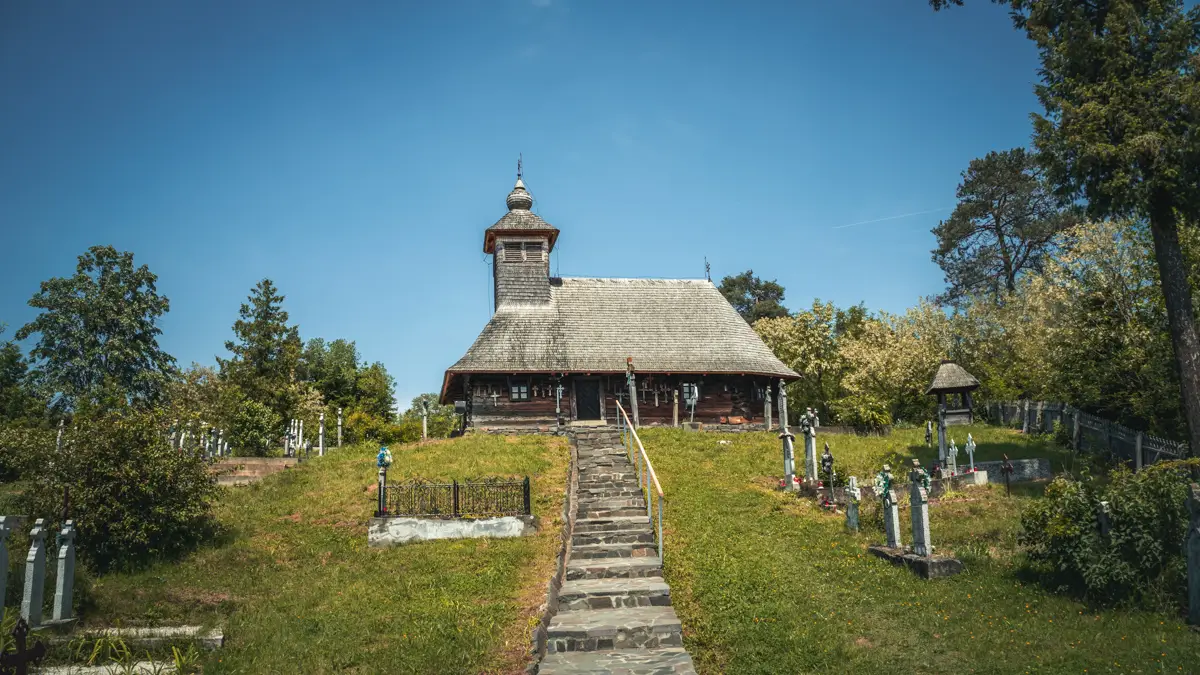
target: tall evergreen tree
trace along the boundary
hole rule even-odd
[[[240,389],[248,399],[264,404],[282,418],[286,418],[295,402],[294,383],[302,349],[297,327],[288,325],[288,314],[282,307],[285,296],[281,295],[270,279],[262,279],[252,290],[247,303],[241,304],[238,320],[232,325],[236,339],[225,343],[226,349],[234,355],[229,359],[218,359],[221,375]]]
[[[788,311],[782,304],[785,288],[775,281],[764,281],[753,274],[752,269],[738,275],[724,277],[719,287],[721,293],[748,323],[752,324],[760,318],[788,316]]]
[[[932,253],[932,259],[944,272],[948,288],[939,300],[952,305],[971,295],[979,295],[998,300],[1015,291],[1018,276],[1023,272],[1040,270],[1045,256],[1051,248],[1056,235],[1074,224],[1075,219],[1064,203],[1045,182],[1033,155],[1021,148],[999,152],[990,152],[985,157],[971,161],[957,190],[958,204],[951,216],[932,230],[937,239],[937,246]]]
[[[1087,199],[1089,215],[1097,219],[1129,218],[1149,224],[1178,369],[1192,452],[1200,452],[1200,344],[1180,231],[1200,210],[1200,32],[1200,5],[1186,9],[1182,0],[1091,0],[993,0],[1011,6],[1013,23],[1037,45],[1041,62],[1041,83],[1035,88],[1046,114],[1034,116],[1034,143],[1051,180],[1063,197]],[[963,4],[963,0],[929,0],[934,9]]]
[[[110,246],[94,246],[79,257],[75,276],[45,280],[28,305],[44,311],[15,334],[19,341],[38,334],[38,340],[30,351],[40,383],[66,407],[73,407],[82,402],[97,404],[103,401],[152,402],[160,399],[169,376],[174,372],[175,359],[158,347],[157,338],[161,332],[155,322],[169,311],[169,300],[156,291],[157,277],[144,265],[135,268],[132,253],[118,251]]]

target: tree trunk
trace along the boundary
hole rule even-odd
[[[1183,406],[1189,430],[1189,456],[1195,456],[1200,448],[1200,340],[1197,335],[1193,313],[1192,294],[1178,234],[1178,226],[1172,207],[1156,210],[1149,220],[1175,357],[1180,373]]]

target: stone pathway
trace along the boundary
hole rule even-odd
[[[626,456],[616,428],[583,429],[574,434],[578,452],[578,487],[575,523],[565,580],[558,595],[559,609],[548,626],[547,653],[538,670],[541,675],[620,673],[632,675],[695,674],[692,660],[682,646],[682,628],[671,603],[669,586],[664,582],[653,526],[647,514],[646,502],[639,489],[635,469]]]
[[[211,466],[211,470],[217,477],[218,485],[233,486],[246,485],[260,481],[263,477],[286,470],[298,464],[300,459],[281,457],[233,457],[221,459]]]

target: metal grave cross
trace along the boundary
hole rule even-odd
[[[31,648],[27,648],[26,641],[29,630],[28,624],[24,618],[19,618],[11,633],[15,647],[15,651],[11,653],[0,654],[0,674],[7,675],[27,675],[30,665],[40,662],[46,654],[47,649],[44,642],[39,641]]]

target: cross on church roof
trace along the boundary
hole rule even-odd
[[[517,165],[517,178],[519,181],[522,177],[522,155],[520,152]]]

